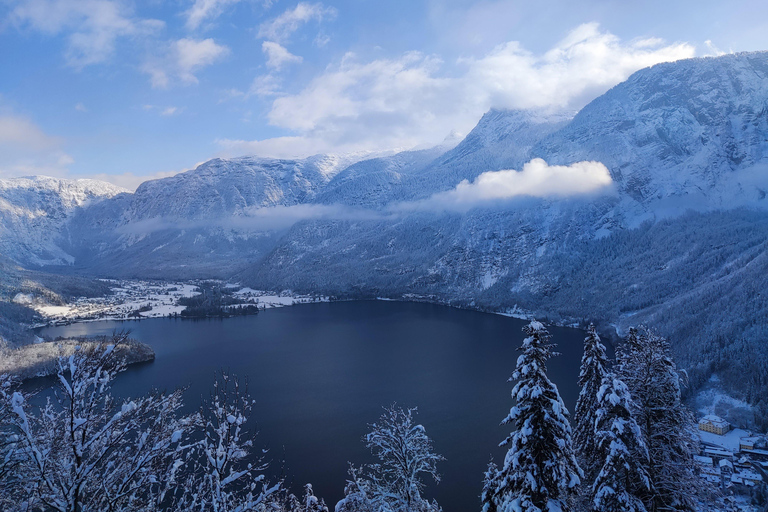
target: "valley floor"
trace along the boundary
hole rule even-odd
[[[198,296],[202,281],[183,282],[143,281],[139,280],[107,280],[112,293],[108,295],[90,298],[80,297],[65,305],[52,305],[19,292],[12,301],[33,308],[45,321],[36,327],[48,325],[61,325],[77,322],[84,322],[106,320],[121,320],[164,317],[180,315],[186,306],[180,304],[180,299]],[[232,294],[235,300],[228,307],[255,305],[262,309],[287,306],[300,303],[329,301],[328,297],[296,294],[288,291],[278,293],[244,288],[237,284],[219,283]]]

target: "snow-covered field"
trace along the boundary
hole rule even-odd
[[[195,296],[199,294],[198,285],[193,282],[170,282],[127,280],[109,280],[113,294],[108,296],[93,298],[81,298],[62,306],[50,305],[33,300],[30,296],[19,294],[14,298],[14,302],[27,305],[35,309],[45,320],[47,325],[104,320],[122,320],[134,318],[154,318],[180,314],[186,307],[178,304],[180,298]],[[236,284],[225,284],[225,288],[234,289],[233,296],[241,300],[241,304],[233,305],[257,305],[263,309],[288,306],[300,303],[325,302],[329,298],[295,294],[288,291],[279,293],[243,288]]]
[[[79,298],[68,304],[61,306],[54,306],[32,301],[29,297],[19,294],[14,298],[14,302],[26,304],[33,308],[45,319],[48,324],[67,323],[83,321],[126,319],[134,317],[146,318],[167,316],[170,314],[179,313],[185,308],[176,304],[180,298],[193,296],[198,293],[196,285],[185,283],[174,283],[147,281],[125,281],[109,280],[113,294],[107,296],[92,298]],[[137,312],[141,309],[146,309],[146,311]]]
[[[716,446],[734,453],[740,452],[739,446],[741,438],[752,436],[753,432],[737,428],[729,431],[725,435],[720,435],[708,432],[697,430],[696,433],[701,441],[707,444]]]
[[[275,295],[274,292],[268,292],[245,287],[233,292],[234,296],[242,299],[244,304],[255,303],[264,308],[270,308],[287,306],[304,303],[323,302],[327,302],[331,299],[325,296],[315,296],[295,294],[289,291],[285,291]]]
[[[698,390],[691,403],[692,407],[702,416],[713,414],[721,417],[736,427],[745,428],[754,428],[755,414],[754,408],[746,402],[729,395],[724,388],[719,378],[716,374],[711,376],[708,382]]]

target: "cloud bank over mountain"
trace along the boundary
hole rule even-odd
[[[576,110],[638,70],[657,63],[694,57],[695,46],[685,43],[668,44],[659,39],[644,39],[625,42],[596,23],[586,23],[575,28],[549,50],[540,54],[528,51],[519,40],[502,43],[481,57],[462,57],[450,66],[438,56],[412,51],[395,58],[367,60],[349,51],[338,64],[329,66],[300,91],[292,94],[278,88],[272,82],[268,93],[274,96],[267,118],[271,125],[288,130],[292,135],[254,141],[219,139],[224,155],[251,154],[281,158],[305,157],[318,152],[367,150],[404,149],[427,143],[438,144],[452,128],[466,134],[483,114],[491,108]]]
[[[537,158],[525,164],[521,171],[511,170],[490,171],[482,173],[472,182],[464,179],[452,190],[435,194],[428,199],[394,206],[396,210],[466,211],[476,207],[491,206],[503,206],[505,201],[519,197],[554,198],[565,198],[599,194],[614,193],[613,183],[608,169],[601,162],[589,161],[577,162],[569,166],[549,165],[543,159]]]

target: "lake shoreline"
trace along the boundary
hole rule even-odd
[[[4,351],[0,363],[0,375],[8,375],[22,382],[36,378],[53,376],[58,373],[58,362],[60,358],[69,356],[80,350],[92,349],[101,344],[109,344],[109,337],[96,337],[89,339],[65,339],[43,342],[27,345]],[[126,366],[155,360],[155,353],[150,345],[134,340],[128,340],[120,343],[116,348],[117,357],[122,359]]]

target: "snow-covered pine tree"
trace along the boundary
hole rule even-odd
[[[527,336],[519,349],[524,353],[518,358],[516,368],[510,380],[517,381],[512,391],[512,397],[517,401],[502,424],[514,424],[516,428],[500,446],[509,446],[497,483],[496,506],[500,512],[565,512],[571,510],[571,503],[579,485],[582,473],[575,458],[571,440],[571,429],[568,419],[568,412],[555,386],[547,377],[546,361],[552,356],[549,333],[541,323],[534,320],[523,329]]]
[[[32,413],[23,393],[16,391],[11,397],[11,408],[15,416],[14,421],[21,438],[19,447],[22,457],[21,473],[25,479],[25,490],[36,500],[25,509],[33,510],[42,509],[61,512],[150,510],[162,500],[163,484],[172,481],[173,459],[182,455],[180,444],[190,427],[189,419],[176,417],[182,403],[181,390],[169,394],[155,393],[139,398],[116,401],[111,394],[110,385],[116,374],[124,368],[122,361],[116,359],[115,347],[126,340],[128,334],[120,334],[92,348],[83,348],[69,357],[59,359],[58,374],[58,389],[39,413]]]
[[[650,483],[646,468],[648,464],[648,454],[641,431],[631,414],[632,402],[627,386],[611,373],[604,377],[596,398],[597,402],[595,428],[596,458],[601,464],[590,493],[592,499],[591,508],[592,512],[647,512],[643,499],[650,495]]]
[[[481,512],[497,512],[496,503],[496,496],[498,492],[499,472],[497,465],[491,460],[484,475],[483,482],[483,486],[480,497],[482,506]]]
[[[642,431],[649,458],[647,469],[653,494],[645,502],[646,507],[650,512],[672,511],[692,511],[696,509],[697,496],[701,492],[702,482],[696,475],[693,457],[693,418],[681,400],[681,377],[671,356],[668,341],[645,328],[638,330],[632,329],[619,355],[616,374],[628,386],[634,406],[633,415]]]
[[[589,325],[587,336],[584,341],[584,349],[578,383],[581,389],[575,409],[574,445],[580,466],[584,472],[586,485],[591,485],[602,464],[597,458],[597,445],[595,433],[596,414],[598,407],[598,393],[608,372],[607,367],[608,362],[605,347],[602,343],[593,324]]]
[[[197,443],[189,458],[192,467],[184,473],[186,479],[181,486],[181,495],[176,495],[175,511],[215,512],[244,512],[264,509],[270,500],[285,498],[281,493],[281,482],[269,484],[263,472],[269,466],[259,458],[254,461],[247,461],[252,444],[252,433],[247,428],[253,405],[246,388],[242,388],[237,378],[223,372],[215,379],[210,399],[202,402],[199,414],[199,420],[203,431],[203,438]]]

